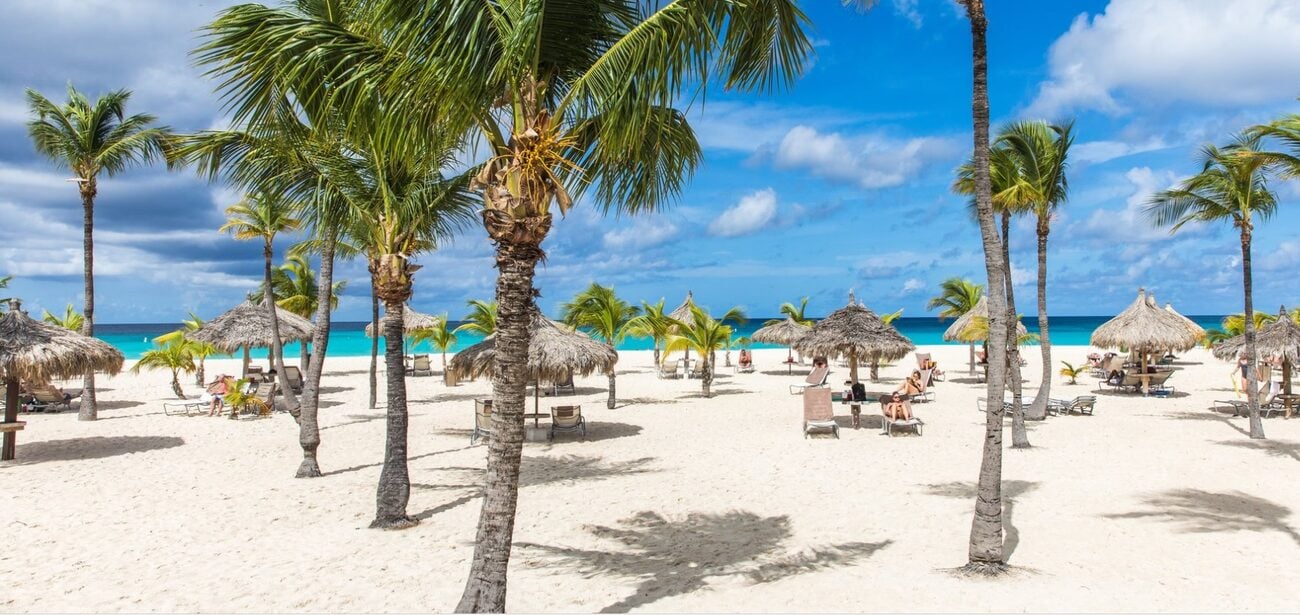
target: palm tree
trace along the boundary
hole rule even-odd
[[[958,318],[974,308],[984,293],[984,285],[960,277],[952,277],[942,282],[940,286],[941,290],[940,294],[930,299],[926,306],[928,310],[940,309],[938,316],[940,320],[947,318]],[[968,363],[970,375],[975,375],[975,343],[968,343],[969,357]]]
[[[43,322],[65,329],[72,331],[79,331],[83,329],[85,321],[84,316],[76,311],[73,304],[67,304],[64,315],[61,317],[55,315],[47,311],[43,311],[42,318]]]
[[[144,352],[130,371],[137,374],[143,369],[169,369],[172,375],[171,386],[178,399],[186,399],[179,381],[179,372],[191,373],[196,370],[193,352],[193,342],[183,339],[174,339],[166,343],[160,344],[155,348]]]
[[[1261,137],[1257,135],[1240,135],[1224,148],[1208,145],[1201,150],[1201,172],[1182,182],[1178,187],[1154,194],[1146,211],[1153,224],[1170,227],[1171,234],[1191,222],[1229,222],[1239,231],[1243,278],[1245,351],[1248,359],[1247,376],[1253,382],[1257,358],[1253,304],[1251,244],[1254,224],[1268,220],[1277,210],[1277,198],[1267,185],[1270,160],[1260,154]],[[1259,414],[1258,387],[1251,386],[1247,392],[1250,420],[1249,436],[1253,439],[1265,438]]]
[[[444,313],[437,318],[438,326],[417,330],[412,336],[412,341],[417,344],[423,341],[428,341],[435,349],[439,350],[442,356],[442,368],[445,373],[447,366],[446,354],[449,349],[456,344],[457,338],[454,331],[448,328],[448,314]]]
[[[790,302],[786,302],[781,305],[779,309],[779,314],[789,317],[799,324],[812,325],[814,321],[806,316],[806,309],[809,301],[809,297],[801,297],[797,304]],[[782,323],[785,319],[779,318],[769,320],[764,323],[764,326]]]
[[[1225,316],[1221,321],[1220,329],[1208,329],[1205,336],[1202,342],[1203,347],[1210,348],[1221,342],[1244,334],[1245,324],[1245,316],[1242,312]],[[1264,312],[1254,312],[1254,327],[1257,331],[1277,319],[1277,315]],[[1300,311],[1292,311],[1292,318],[1300,324],[1300,318],[1296,318]]]
[[[272,292],[277,306],[310,321],[319,310],[319,289],[316,272],[310,266],[307,251],[315,247],[315,242],[308,243],[304,242],[296,245],[290,249],[284,263],[272,271]],[[347,279],[333,283],[329,293],[329,311],[337,308],[339,297],[346,289]],[[300,342],[301,362],[304,366],[308,364],[308,342],[304,340]],[[258,297],[265,296],[264,281],[259,287],[256,293]]]
[[[497,332],[498,322],[498,303],[494,300],[486,300],[474,299],[467,302],[471,310],[463,319],[462,324],[456,328],[455,332],[470,332],[486,337],[493,335]]]
[[[146,114],[126,115],[125,108],[132,94],[127,89],[110,92],[92,102],[69,83],[67,104],[59,106],[31,88],[26,91],[28,106],[35,117],[26,125],[36,150],[73,174],[79,190],[83,209],[84,321],[81,330],[82,335],[93,336],[94,321],[93,246],[93,216],[100,172],[112,178],[133,167],[146,165],[164,156],[165,145],[170,137],[167,127],[154,127],[155,117]],[[96,420],[97,412],[93,372],[87,372],[84,379],[79,415],[79,420]]]
[[[1036,216],[1037,252],[1037,287],[1039,342],[1042,361],[1041,383],[1026,417],[1038,420],[1045,418],[1047,402],[1050,394],[1052,361],[1047,308],[1047,245],[1051,219],[1057,208],[1067,198],[1068,184],[1066,175],[1069,149],[1073,141],[1073,122],[1050,124],[1044,121],[1015,122],[1001,132],[998,141],[1009,149],[1019,171],[1020,183],[1026,187],[1029,210]]]
[[[195,381],[196,386],[202,386],[205,382],[205,358],[217,353],[217,349],[208,343],[189,340],[185,337],[203,327],[204,321],[191,311],[189,317],[182,321],[182,328],[154,338],[153,343],[160,345],[166,345],[178,340],[188,341],[191,355],[198,360]]]
[[[711,396],[711,386],[714,374],[713,365],[716,350],[725,346],[733,333],[732,327],[723,323],[729,319],[733,319],[740,308],[733,308],[720,319],[715,320],[707,311],[695,305],[690,305],[691,318],[687,321],[675,321],[675,332],[668,337],[663,360],[667,361],[676,350],[696,350],[702,364],[702,393],[707,397]]]
[[[502,366],[494,382],[494,438],[490,441],[487,488],[469,581],[457,610],[503,610],[521,454],[526,373],[535,265],[544,255],[540,246],[550,230],[552,202],[563,215],[588,187],[597,206],[630,214],[655,209],[678,194],[701,158],[700,147],[676,102],[690,99],[686,91],[718,79],[728,89],[768,91],[790,84],[801,72],[812,45],[805,34],[807,19],[794,0],[704,0],[645,5],[609,0],[535,0],[485,3],[475,0],[415,3],[404,0],[380,0],[352,5],[336,12],[363,11],[369,18],[361,29],[344,18],[245,4],[225,10],[209,28],[199,59],[225,81],[235,120],[263,115],[275,101],[291,94],[311,115],[337,110],[360,130],[368,130],[416,152],[446,134],[476,127],[491,156],[472,185],[484,195],[483,221],[497,252],[500,329],[495,340]]]
[[[593,282],[588,288],[576,295],[572,301],[563,305],[561,309],[561,321],[576,328],[586,328],[604,341],[612,351],[628,334],[634,320],[639,314],[639,309],[616,296],[612,286],[605,287]],[[616,379],[615,370],[612,366],[607,373],[609,384],[608,391],[607,408],[612,409],[616,407]]]
[[[263,244],[264,273],[263,286],[263,303],[270,312],[272,343],[269,352],[272,364],[277,373],[284,374],[283,349],[279,330],[275,299],[272,287],[272,266],[274,255],[273,241],[279,233],[297,231],[302,227],[301,221],[293,216],[295,205],[278,194],[263,191],[245,196],[244,201],[229,207],[225,211],[228,219],[218,232],[230,232],[236,240],[261,240]],[[291,388],[281,386],[280,390],[288,406],[296,409],[297,401]]]
[[[661,351],[664,343],[672,332],[673,321],[665,310],[665,302],[662,297],[657,303],[651,304],[642,300],[641,314],[635,318],[629,325],[629,334],[638,337],[650,337],[653,341],[653,354],[656,368],[660,365]]]
[[[0,278],[0,289],[7,288],[9,283],[12,279],[12,276],[4,276]],[[7,307],[10,298],[0,298],[0,307]]]

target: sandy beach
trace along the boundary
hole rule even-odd
[[[859,430],[850,429],[848,408],[839,408],[842,439],[802,438],[800,397],[789,395],[782,350],[756,351],[757,374],[720,373],[713,398],[701,398],[698,380],[659,381],[648,352],[623,352],[619,370],[619,408],[607,410],[604,376],[578,379],[576,397],[590,423],[586,441],[572,436],[526,446],[508,608],[513,611],[1276,611],[1296,610],[1298,593],[1289,575],[1300,555],[1300,494],[1293,477],[1300,458],[1300,420],[1267,419],[1268,441],[1247,440],[1244,420],[1208,411],[1214,399],[1234,398],[1226,365],[1199,349],[1183,354],[1172,380],[1178,393],[1168,400],[1100,392],[1095,416],[1055,416],[1030,425],[1031,451],[1007,450],[1004,473],[1009,552],[1016,575],[995,581],[958,578],[946,570],[964,563],[985,417],[975,409],[984,389],[965,376],[965,346],[928,347],[948,373],[933,402],[914,407],[927,426],[923,437],[881,435],[874,416]],[[409,379],[412,495],[409,510],[423,522],[401,533],[368,530],[383,450],[383,409],[366,409],[366,358],[330,358],[325,379],[320,480],[292,479],[301,455],[290,416],[240,420],[163,415],[169,374],[156,372],[102,379],[101,421],[79,422],[74,412],[26,415],[16,461],[0,466],[2,611],[445,611],[454,606],[465,580],[481,498],[477,495],[487,447],[469,445],[473,399],[489,395],[486,379],[447,389],[439,377]],[[911,356],[884,370],[868,391],[892,390],[912,364]],[[1092,377],[1067,386],[1058,375],[1052,397],[1068,398],[1097,389]],[[1038,380],[1038,348],[1028,348],[1025,378]],[[1082,360],[1088,348],[1056,347],[1056,359]],[[238,369],[235,361],[214,361],[207,374]],[[848,369],[833,366],[832,384],[844,382]]]

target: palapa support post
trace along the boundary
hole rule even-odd
[[[5,399],[4,424],[16,424],[19,404],[19,381],[14,374],[13,365],[6,367],[5,390]],[[6,461],[15,459],[16,451],[16,431],[6,429],[3,434],[3,446],[0,452],[0,461]]]

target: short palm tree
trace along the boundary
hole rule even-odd
[[[641,314],[633,319],[629,326],[629,334],[635,337],[647,337],[653,340],[653,355],[656,367],[660,366],[661,350],[665,342],[671,333],[673,325],[673,321],[665,310],[665,301],[661,298],[658,302],[653,304],[642,300]]]
[[[210,344],[187,339],[187,335],[196,331],[203,326],[204,321],[191,311],[188,318],[182,320],[182,328],[154,338],[153,343],[160,345],[169,344],[178,340],[184,340],[188,342],[190,351],[193,357],[198,360],[195,381],[196,386],[202,386],[205,382],[205,361],[207,356],[218,354],[216,348]]]
[[[98,191],[98,180],[101,173],[113,177],[133,167],[146,165],[164,156],[170,134],[167,128],[155,126],[155,117],[147,114],[126,115],[125,109],[132,92],[125,90],[111,91],[92,102],[69,83],[67,104],[58,105],[34,90],[25,91],[28,105],[34,118],[26,126],[37,151],[74,174],[83,206],[84,321],[80,332],[87,336],[93,335],[94,316],[93,235],[94,204]],[[97,411],[93,371],[85,375],[79,413],[79,420],[96,420]]]
[[[786,302],[781,305],[779,309],[779,313],[792,319],[799,324],[809,325],[813,325],[813,320],[807,317],[806,313],[809,297],[801,297],[797,304],[792,302]],[[784,319],[779,318],[769,320],[764,323],[764,326],[778,324],[784,321]]]
[[[12,279],[12,276],[4,276],[0,278],[0,289],[7,288],[9,283]],[[7,308],[9,300],[9,298],[0,298],[0,308]]]
[[[194,343],[184,339],[174,339],[166,343],[158,345],[153,349],[144,352],[131,371],[138,374],[142,369],[165,369],[170,370],[172,375],[171,386],[178,399],[185,399],[185,395],[179,381],[179,372],[191,373],[196,370],[192,346]]]
[[[261,240],[263,247],[264,272],[263,287],[263,303],[270,312],[272,343],[269,351],[276,373],[284,374],[283,348],[279,331],[278,318],[272,286],[272,266],[274,255],[274,239],[279,233],[297,231],[302,227],[301,221],[293,215],[295,205],[279,194],[263,191],[246,196],[243,201],[226,209],[227,221],[218,231],[231,233],[236,240]],[[288,386],[279,390],[290,407],[297,406],[296,396]]]
[[[463,319],[463,323],[454,330],[458,333],[463,331],[477,334],[486,337],[496,334],[498,321],[498,303],[494,300],[471,299],[467,303],[471,310]]]
[[[702,370],[702,391],[706,397],[711,396],[711,386],[713,381],[715,354],[717,349],[725,347],[734,332],[732,327],[723,323],[729,320],[744,320],[739,308],[732,308],[720,319],[714,319],[708,312],[696,305],[690,305],[690,319],[685,321],[678,320],[674,322],[675,326],[674,332],[667,339],[664,356],[664,362],[671,358],[673,352],[679,351],[694,350],[700,358]]]
[[[571,326],[588,330],[603,341],[609,348],[614,349],[629,333],[639,312],[638,308],[619,298],[612,287],[605,287],[593,282],[589,287],[581,292],[561,308],[561,320]],[[615,370],[613,366],[607,371],[608,385],[607,408],[612,409],[616,407],[616,379]]]
[[[82,331],[84,324],[84,316],[76,311],[73,304],[67,304],[64,314],[62,317],[53,314],[47,311],[43,312],[42,316],[42,320],[46,323],[54,325],[58,327],[72,331]]]
[[[455,332],[448,325],[448,314],[444,313],[437,317],[438,324],[434,327],[417,330],[412,336],[413,343],[418,343],[424,341],[428,342],[441,353],[442,367],[445,373],[447,366],[446,354],[448,350],[457,343]]]
[[[1238,230],[1242,257],[1243,292],[1244,302],[1243,332],[1248,363],[1248,376],[1253,380],[1257,354],[1255,339],[1256,330],[1253,306],[1251,242],[1255,223],[1266,221],[1277,212],[1278,203],[1276,195],[1268,186],[1269,159],[1260,155],[1261,138],[1257,135],[1240,135],[1227,147],[1205,146],[1201,151],[1201,171],[1174,188],[1154,194],[1146,211],[1151,221],[1158,226],[1169,227],[1172,234],[1190,223],[1228,222]],[[1249,436],[1253,439],[1265,438],[1259,414],[1258,387],[1247,387],[1250,422]]]
[[[1069,385],[1077,384],[1077,377],[1088,370],[1088,365],[1083,365],[1075,366],[1070,363],[1065,361],[1061,361],[1062,367],[1059,371],[1059,374],[1065,377],[1069,378]]]
[[[940,286],[940,294],[930,299],[926,306],[928,310],[939,309],[938,317],[942,320],[946,318],[958,318],[975,308],[984,293],[984,285],[964,278],[952,277],[943,281]],[[975,343],[968,344],[969,357],[968,362],[970,375],[975,375]]]

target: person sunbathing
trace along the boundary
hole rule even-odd
[[[742,349],[739,354],[739,366],[742,368],[747,368],[752,367],[752,356],[749,350],[746,349]]]
[[[883,403],[883,413],[888,419],[896,421],[903,421],[910,420],[912,417],[907,405],[901,394],[897,390]]]
[[[898,388],[895,393],[900,393],[910,397],[921,393],[922,389],[921,376],[919,370],[914,370]]]
[[[209,384],[203,397],[209,404],[209,416],[216,416],[222,406],[224,396],[236,385],[232,376],[222,374],[218,376],[216,380]]]

